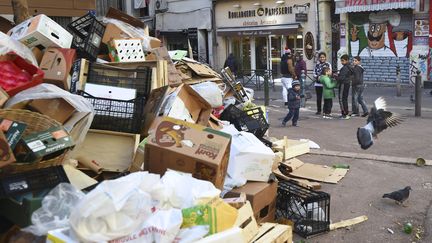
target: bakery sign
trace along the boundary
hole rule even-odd
[[[230,11],[228,11],[228,18],[231,19],[245,18],[256,17],[263,17],[276,16],[292,14],[293,12],[293,6],[283,6],[279,7],[270,8],[266,7],[261,7],[255,10]]]

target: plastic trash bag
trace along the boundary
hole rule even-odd
[[[117,179],[104,181],[84,197],[74,209],[71,214],[70,221],[70,226],[79,239],[86,242],[97,242],[113,240],[130,234],[140,229],[143,223],[152,216],[152,210],[153,206],[151,193],[153,189],[152,185],[156,185],[160,182],[159,175],[151,174],[147,172],[137,172]]]
[[[12,52],[20,56],[25,59],[31,63],[35,66],[39,66],[31,50],[26,46],[19,41],[13,39],[9,36],[0,31],[0,56],[5,55],[11,52]]]
[[[46,235],[48,231],[65,227],[69,226],[69,219],[70,213],[75,206],[85,195],[84,193],[77,189],[72,185],[68,183],[60,183],[45,196],[42,201],[42,207],[33,212],[31,219],[32,225],[22,230],[29,232],[35,235],[39,236]]]
[[[204,82],[202,83],[196,84],[191,86],[194,90],[204,98],[212,107],[212,108],[216,108],[223,105],[223,95],[222,91],[216,83],[212,82]]]
[[[191,227],[182,229],[181,229],[176,236],[174,241],[180,243],[190,243],[195,242],[201,239],[207,235],[209,231],[209,226],[207,225],[199,225]]]

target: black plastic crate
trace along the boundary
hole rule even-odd
[[[68,29],[73,36],[73,48],[77,49],[77,53],[79,58],[86,58],[92,61],[96,60],[105,30],[105,26],[100,22],[96,18],[93,14],[89,13],[85,15],[72,22],[68,25]]]
[[[34,192],[46,189],[51,189],[63,182],[69,183],[68,178],[62,166],[54,166],[52,167],[44,168],[11,175],[0,178],[0,197],[7,197],[14,196],[22,194],[29,192]]]
[[[262,138],[266,132],[269,126],[265,117],[264,113],[260,107],[253,108],[245,111],[240,110],[240,109],[233,105],[229,105],[221,114],[220,119],[228,121],[234,125],[238,130],[250,132],[254,134],[258,138]]]
[[[95,111],[95,115],[91,127],[92,129],[96,129],[130,133],[135,133],[140,134],[142,129],[144,114],[143,112],[146,99],[142,96],[132,100],[120,100],[105,98],[94,97],[87,93],[81,91],[81,95],[87,99],[92,105]]]
[[[294,222],[294,232],[305,238],[324,232],[329,231],[330,221],[330,194],[324,192],[316,191],[306,188],[289,181],[281,181],[278,185],[276,208],[276,219],[287,219]]]
[[[147,98],[151,90],[151,77],[152,75],[151,68],[147,66],[135,66],[132,68],[128,68],[112,66],[104,64],[94,63],[90,63],[88,72],[87,83],[91,83],[118,87],[136,89],[137,91],[137,97],[143,97]]]

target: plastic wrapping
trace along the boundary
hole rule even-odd
[[[26,46],[20,42],[11,38],[11,37],[7,35],[2,32],[0,32],[0,56],[7,54],[11,52],[12,52],[20,56],[36,66],[39,66],[31,50]]]
[[[205,99],[212,107],[212,108],[216,108],[223,105],[223,95],[222,91],[216,83],[212,82],[205,82],[190,86]]]
[[[102,21],[105,25],[110,23],[115,25],[128,35],[133,38],[138,38],[142,39],[142,45],[144,50],[147,51],[151,50],[150,42],[152,39],[156,39],[156,38],[149,36],[145,34],[144,29],[138,28],[135,27],[131,25],[120,20],[115,19],[111,18],[103,17]]]
[[[39,236],[46,235],[48,231],[65,227],[69,226],[69,216],[71,211],[79,201],[83,198],[85,194],[77,189],[72,185],[68,183],[61,183],[49,192],[43,199],[41,208],[37,209],[32,215],[31,220],[33,225],[23,229],[23,230]]]
[[[117,179],[104,181],[84,197],[74,209],[71,214],[70,221],[71,228],[81,241],[88,242],[97,242],[113,240],[129,235],[139,230],[145,221],[149,219],[152,215],[153,202],[150,191],[156,189],[151,185],[156,185],[160,182],[159,175],[144,172],[137,172]]]
[[[94,114],[94,110],[92,106],[87,99],[83,97],[78,95],[72,94],[54,85],[44,83],[31,88],[30,88],[18,93],[13,97],[9,99],[5,106],[7,108],[24,101],[36,99],[47,99],[62,98],[69,102],[78,112],[91,113],[82,119],[84,119],[84,124],[82,128],[80,128],[81,132],[75,136],[72,136],[76,145],[77,145],[83,142],[93,120]],[[64,124],[64,128],[70,133],[78,121],[73,122],[73,119]]]

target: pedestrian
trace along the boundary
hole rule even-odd
[[[300,93],[301,87],[300,88],[300,83],[298,80],[294,80],[293,82],[292,80],[292,88],[289,89],[287,97],[288,101],[288,108],[289,112],[283,120],[281,125],[285,126],[288,121],[292,119],[292,126],[296,127],[299,116],[300,104],[302,96]]]
[[[350,119],[349,113],[348,102],[349,91],[353,74],[353,72],[352,68],[349,63],[349,57],[347,54],[343,54],[340,59],[343,66],[342,67],[339,72],[338,79],[338,86],[339,84],[338,91],[338,96],[341,113],[340,119]]]
[[[302,70],[306,75],[307,70],[306,63],[303,58],[303,54],[299,53],[297,53],[298,59],[295,66],[295,73],[301,84],[302,84],[303,80],[301,78]]]
[[[364,84],[363,77],[364,69],[361,65],[361,57],[357,56],[353,58],[353,69],[352,90],[352,112],[351,116],[359,116],[359,104],[361,105],[363,112],[362,117],[364,117],[368,116],[368,109],[366,104],[363,98]]]
[[[333,103],[333,99],[335,96],[334,88],[337,87],[338,83],[331,77],[332,73],[331,69],[327,67],[324,67],[322,71],[322,76],[321,74],[320,80],[321,84],[323,84],[324,107],[323,108],[323,118],[328,119],[332,119],[331,111],[332,109]]]
[[[322,102],[323,96],[322,98],[323,90],[323,86],[320,82],[320,77],[322,73],[323,67],[327,67],[331,69],[331,64],[328,62],[326,62],[326,53],[324,52],[320,52],[318,56],[319,60],[315,66],[314,71],[315,85],[314,83],[316,93],[316,97],[317,109],[316,115],[320,115],[322,110]]]
[[[231,71],[234,75],[236,75],[238,70],[238,64],[233,54],[234,53],[230,53],[227,58],[224,64],[224,68],[227,67],[229,67]]]
[[[281,61],[280,66],[282,77],[281,81],[282,85],[282,95],[285,105],[289,104],[288,103],[287,97],[288,91],[291,87],[292,81],[296,79],[294,63],[293,58],[291,54],[291,50],[287,48],[285,48],[283,56],[281,57]]]

